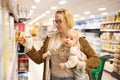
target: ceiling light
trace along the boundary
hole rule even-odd
[[[65,4],[66,2],[66,0],[63,0],[58,3],[60,4]]]
[[[106,12],[101,14],[104,16],[108,15],[108,13]]]
[[[46,15],[44,12],[43,14],[41,14],[42,17]]]
[[[54,6],[50,8],[52,9],[50,10],[54,10],[58,7]]]
[[[91,13],[92,12],[87,11],[83,13],[87,15]]]
[[[30,25],[34,23],[40,19],[41,18],[43,17],[41,15],[39,16],[27,24]]]
[[[33,9],[34,9],[37,7],[35,6],[30,7]]]
[[[95,18],[95,15],[90,15],[89,18]]]
[[[34,12],[32,11],[34,10],[30,10],[30,13]]]
[[[74,17],[79,17],[80,15],[79,14],[75,14]]]
[[[80,19],[74,18],[74,21],[78,21]]]
[[[47,14],[50,13],[50,10],[48,10],[44,12]]]
[[[80,20],[85,20],[85,17],[80,17]]]
[[[36,22],[35,25],[40,25],[40,23]]]
[[[105,8],[99,8],[98,11],[105,11],[107,9]]]
[[[33,0],[36,2],[40,2],[40,0]]]

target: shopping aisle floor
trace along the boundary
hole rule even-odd
[[[103,71],[102,78],[101,80],[119,80],[117,79],[116,79],[110,75],[110,74],[105,71]]]
[[[102,75],[102,79],[100,80],[119,80],[111,76],[111,72],[113,71],[113,64],[109,63],[111,62],[106,61],[104,67],[103,74]]]

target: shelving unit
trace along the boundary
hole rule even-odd
[[[28,76],[29,66],[29,61],[27,56],[24,52],[24,47],[22,45],[18,44],[18,50],[17,48],[18,54],[18,80],[28,80]]]
[[[4,65],[3,62],[4,64],[3,59],[4,59],[3,57],[4,53],[3,55],[3,50],[4,48],[2,43],[4,42],[4,38],[3,37],[4,35],[3,33],[4,33],[3,29],[5,28],[1,25],[3,25],[3,20],[2,19],[3,17],[1,3],[0,5],[0,34],[3,34],[3,35],[3,36],[1,36],[0,37],[0,80],[3,80],[4,79],[4,75],[3,70],[4,69],[3,66]],[[0,2],[1,2],[1,1],[0,0]]]
[[[105,44],[102,44],[102,49],[106,51],[108,51],[112,53],[116,52],[116,49],[117,51],[120,47],[120,22],[108,22],[110,23],[106,22],[108,23],[101,24],[101,28],[100,31],[103,32],[100,37],[101,38],[101,42]]]
[[[15,16],[18,16],[17,15],[16,13],[16,9],[15,11],[16,7],[15,4],[16,4],[14,0],[10,0],[10,2],[7,1],[9,0],[2,0],[0,5],[1,6],[0,9],[1,9],[0,13],[2,13],[2,15],[0,15],[1,16],[0,19],[0,35],[1,33],[0,42],[1,40],[0,47],[0,67],[1,65],[0,70],[0,80],[15,80],[19,79],[16,77],[18,77],[17,72],[17,59],[16,48],[15,35],[15,31],[14,26]],[[10,5],[13,4],[13,6]],[[12,15],[9,14],[11,13]],[[17,21],[17,17],[16,18]]]
[[[29,60],[27,56],[24,52],[24,46],[22,46],[22,45],[18,43],[17,49],[18,63],[18,80],[28,80],[28,76],[29,66]],[[18,22],[15,23],[15,28],[17,31],[16,32],[23,34],[25,33],[25,28],[26,26],[24,22],[29,21],[27,20],[31,20],[30,19],[28,12],[29,12],[27,8],[25,8],[25,9],[20,7],[18,3],[18,13],[19,17]],[[16,34],[17,36],[17,33]]]
[[[98,56],[100,55],[101,51],[100,40],[99,35],[100,37],[100,30],[98,29],[83,29],[82,31],[88,41],[93,49],[94,49]],[[93,44],[93,42],[94,42],[94,43]]]
[[[102,53],[103,55],[105,51],[106,52],[111,56],[113,57],[113,59],[109,59],[108,57],[108,61],[110,61],[112,66],[113,66],[112,72],[110,72],[112,76],[116,78],[117,79],[119,79],[120,77],[120,70],[115,66],[119,64],[116,64],[115,59],[116,61],[116,59],[115,55],[117,50],[120,50],[120,21],[116,21],[115,17],[113,16],[109,16],[109,19],[107,15],[105,22],[102,22],[100,29],[100,30],[102,34],[100,36],[102,46],[101,47],[103,53]],[[115,75],[113,75],[114,72]],[[109,70],[108,71],[109,73]],[[116,75],[118,76],[115,76]]]
[[[101,51],[100,35],[101,34],[100,31],[101,18],[94,18],[92,19],[84,20],[80,22],[79,21],[77,22],[76,23],[75,29],[81,34],[79,35],[84,35],[89,43],[90,43],[91,47],[94,49],[98,56],[100,55]]]
[[[74,28],[79,32],[80,32],[80,36],[81,34],[85,36],[87,40],[90,44],[93,49],[94,49],[98,56],[100,55],[101,51],[100,37],[100,20],[98,17],[97,19],[93,19],[84,21],[83,22],[79,22],[80,24],[81,25],[75,25],[79,27]],[[77,24],[77,22],[75,23]]]

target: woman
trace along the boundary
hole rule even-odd
[[[74,76],[71,70],[72,69],[60,69],[58,65],[61,61],[62,63],[62,58],[61,60],[58,56],[54,56],[48,57],[45,59],[42,58],[42,54],[48,51],[49,50],[54,49],[58,49],[62,43],[62,39],[64,35],[64,33],[68,30],[73,28],[74,24],[74,22],[73,17],[70,11],[66,9],[60,8],[62,9],[58,9],[55,14],[55,19],[54,23],[56,26],[57,30],[58,31],[52,34],[48,35],[43,43],[43,45],[37,52],[36,49],[32,46],[30,46],[26,40],[22,37],[21,36],[18,40],[18,42],[24,45],[25,47],[25,52],[35,63],[39,64],[43,62],[44,62],[44,67],[43,80],[74,80]],[[95,52],[91,47],[88,42],[84,36],[80,36],[79,41],[80,46],[80,50],[87,56],[87,60],[85,61],[86,63],[86,69],[85,67],[86,72],[90,75],[89,73],[90,69],[94,68],[99,65],[100,61]]]

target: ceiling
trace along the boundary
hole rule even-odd
[[[68,9],[72,11],[74,15],[75,14],[79,14],[80,16],[78,18],[82,17],[86,17],[85,18],[89,16],[90,15],[99,15],[103,12],[110,12],[108,13],[119,10],[120,8],[120,0],[65,0],[67,1],[66,3],[61,5],[62,4],[58,4],[60,3],[58,2],[62,0],[40,0],[40,2],[38,3],[34,2],[34,0],[17,0],[17,2],[19,5],[19,9],[26,9],[30,10],[32,9],[31,6],[34,5],[36,6],[35,10],[34,8],[32,14],[30,17],[31,19],[27,22],[33,22],[31,23],[37,22],[41,23],[46,22],[51,18],[55,18],[54,17],[55,10],[51,10],[52,5],[53,6],[57,6],[55,7],[59,8],[63,7]],[[106,11],[98,11],[98,8],[103,8],[101,7],[105,7],[107,8]],[[46,13],[44,16],[40,17],[38,17],[47,11],[48,10],[52,11],[50,13]],[[90,11],[92,13],[88,15],[82,14],[86,11]],[[34,19],[38,18],[37,19],[37,20]],[[34,20],[36,21],[33,21]]]

